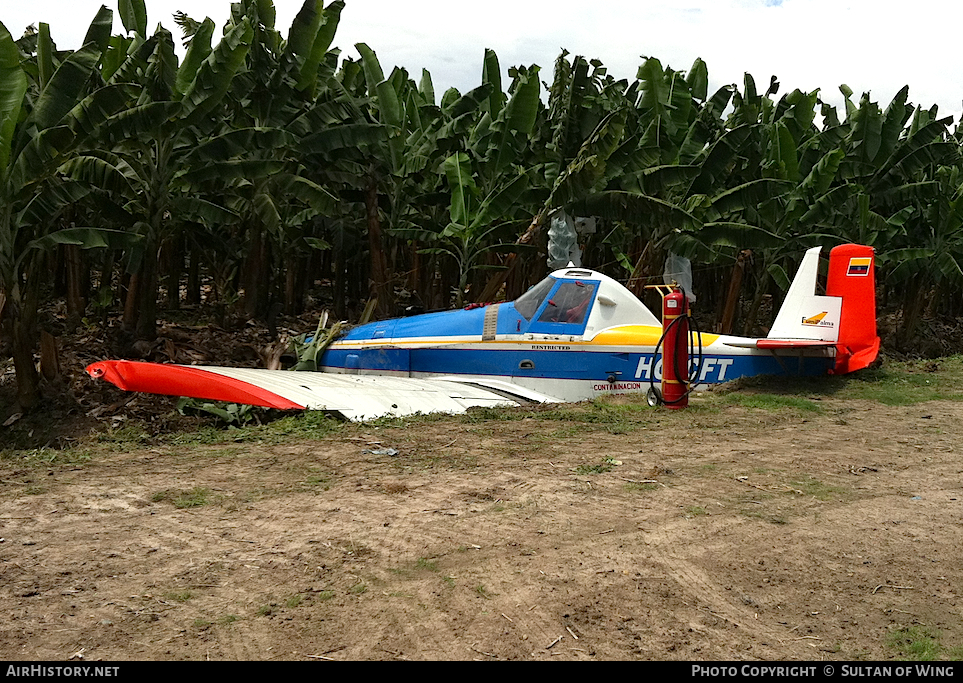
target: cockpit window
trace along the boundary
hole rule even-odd
[[[554,322],[579,324],[584,322],[587,311],[590,305],[595,288],[595,284],[578,281],[568,281],[562,283],[549,301],[539,318],[539,322]]]
[[[515,301],[515,310],[527,320],[531,320],[533,316],[555,284],[556,280],[550,277],[547,277],[530,289]]]

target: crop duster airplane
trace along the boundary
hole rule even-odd
[[[593,270],[571,267],[555,271],[515,301],[375,322],[355,327],[331,343],[318,359],[318,372],[172,365],[108,359],[91,364],[86,371],[125,390],[190,397],[284,409],[324,410],[352,420],[435,412],[460,413],[473,406],[513,405],[535,402],[574,402],[612,394],[647,393],[662,374],[662,356],[658,349],[663,325],[630,291],[613,279]],[[690,383],[700,388],[748,376],[845,374],[868,366],[877,357],[880,341],[876,332],[874,252],[870,246],[840,245],[831,250],[825,296],[816,294],[820,247],[807,250],[768,337],[754,338],[691,332],[693,344],[701,343],[701,357],[690,360]]]

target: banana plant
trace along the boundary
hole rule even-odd
[[[322,96],[327,96],[327,82],[333,70],[330,49],[344,3],[338,0],[325,7],[320,0],[304,0],[285,40],[275,26],[274,4],[269,0],[245,0],[232,6],[232,22],[250,22],[253,28],[252,42],[226,97],[226,114],[235,140],[212,141],[226,153],[218,164],[199,164],[189,179],[203,184],[209,192],[219,188],[240,220],[234,222],[247,250],[243,267],[244,304],[247,314],[262,317],[268,315],[274,273],[287,271],[289,280],[299,259],[286,256],[323,243],[309,238],[312,218],[331,213],[337,199],[309,175],[304,139],[331,125]]]
[[[152,339],[156,334],[156,312],[159,275],[157,267],[162,247],[173,239],[184,222],[216,223],[231,219],[234,214],[219,204],[194,195],[180,178],[186,173],[185,161],[205,138],[217,133],[218,119],[212,115],[224,98],[249,48],[253,29],[246,18],[230,25],[216,47],[209,45],[212,24],[207,21],[195,35],[183,64],[178,64],[171,33],[160,25],[154,34],[143,41],[142,0],[130,0],[131,11],[125,17],[125,27],[134,31],[136,47],[111,76],[138,78],[139,94],[129,107],[104,125],[99,136],[67,167],[72,178],[99,187],[102,198],[113,203],[128,231],[141,237],[139,248],[129,252],[128,269],[132,276],[124,312],[124,327],[139,338]]]
[[[541,106],[539,95],[538,67],[510,69],[513,80],[507,97],[501,93],[500,71],[496,54],[487,49],[483,74],[488,95],[479,99],[467,133],[466,149],[449,154],[441,163],[439,171],[444,176],[446,191],[450,198],[447,225],[438,233],[425,233],[425,240],[431,245],[421,252],[432,254],[447,254],[454,260],[457,270],[454,302],[457,307],[463,305],[470,280],[475,271],[486,266],[481,260],[491,251],[508,248],[521,226],[529,221],[535,207],[525,197],[531,187],[530,152],[531,138]],[[469,104],[461,98],[457,104]]]
[[[463,306],[470,276],[476,269],[484,265],[480,260],[487,252],[512,246],[512,242],[500,242],[492,237],[517,214],[518,199],[528,187],[528,176],[523,172],[519,173],[502,185],[485,195],[475,180],[468,154],[460,152],[447,158],[443,165],[451,193],[450,222],[433,240],[438,246],[422,249],[423,253],[436,254],[446,254],[454,259],[458,272],[458,284],[456,288],[454,303],[457,308]]]
[[[18,403],[23,410],[33,408],[39,397],[39,381],[32,356],[38,340],[36,321],[41,276],[38,255],[62,243],[88,248],[117,244],[117,235],[93,228],[69,229],[59,220],[65,208],[86,196],[93,190],[88,184],[65,177],[62,171],[83,145],[128,104],[128,87],[102,83],[97,77],[99,64],[108,43],[113,13],[101,7],[90,26],[82,48],[65,56],[57,65],[53,58],[54,51],[46,25],[40,28],[36,56],[23,55],[7,29],[0,23],[0,322],[11,339],[18,386]],[[37,68],[24,68],[33,60],[38,60]]]

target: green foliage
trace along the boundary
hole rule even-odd
[[[176,409],[180,414],[185,415],[204,413],[214,416],[226,425],[231,426],[242,426],[255,420],[254,414],[255,406],[229,403],[204,401],[205,400],[181,397],[177,402]]]
[[[319,320],[318,326],[313,335],[304,334],[294,338],[291,342],[298,360],[292,370],[297,371],[317,371],[317,358],[332,341],[337,338],[342,329],[342,323],[338,322],[332,325],[330,329],[325,330],[327,319],[327,312]]]
[[[922,625],[908,627],[891,632],[887,636],[886,643],[888,647],[896,651],[901,658],[914,661],[932,661],[938,659],[943,649],[940,642],[941,632],[926,626]]]

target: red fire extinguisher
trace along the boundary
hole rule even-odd
[[[671,291],[663,297],[662,374],[661,388],[662,402],[667,408],[680,409],[688,407],[689,381],[689,321],[687,297],[679,287],[673,287]]]

